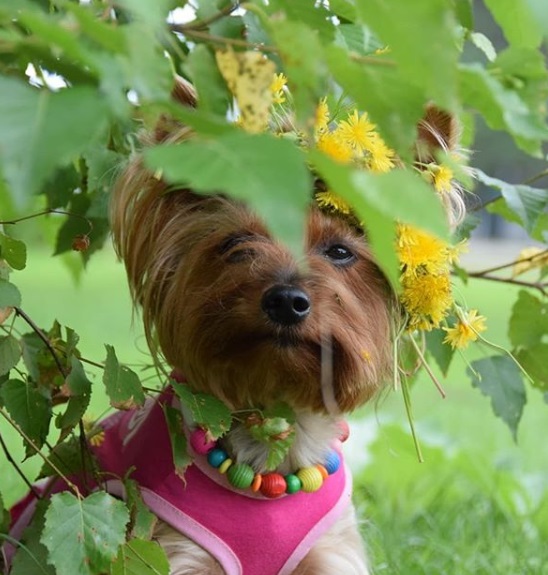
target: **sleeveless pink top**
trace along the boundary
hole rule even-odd
[[[319,490],[313,493],[301,492],[271,500],[248,490],[242,491],[230,486],[225,476],[209,466],[204,456],[196,455],[192,464],[186,469],[183,480],[175,473],[170,442],[161,403],[171,402],[172,393],[169,389],[155,400],[149,401],[142,409],[116,413],[102,422],[106,437],[99,447],[94,448],[101,469],[123,478],[130,466],[136,468],[130,477],[139,484],[144,502],[155,515],[208,551],[221,564],[227,575],[289,575],[317,541],[337,520],[350,502],[351,492],[350,475],[343,464],[334,474],[328,476]],[[106,485],[107,491],[118,496],[124,497],[123,484],[117,480],[109,480]],[[27,513],[20,509],[21,521]],[[21,532],[21,526],[16,525],[14,529]]]

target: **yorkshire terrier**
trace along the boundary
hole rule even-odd
[[[112,224],[115,247],[126,265],[132,297],[142,311],[146,335],[154,349],[191,391],[213,395],[237,413],[254,413],[284,401],[295,412],[294,439],[283,461],[274,470],[267,467],[268,446],[251,433],[248,419],[239,419],[219,441],[213,443],[183,410],[185,435],[194,458],[181,480],[175,470],[164,414],[165,405],[179,408],[178,398],[169,389],[140,410],[117,414],[105,422],[106,442],[95,452],[103,469],[122,478],[131,467],[147,504],[160,519],[153,536],[166,551],[173,575],[367,575],[370,571],[351,497],[351,478],[342,458],[340,442],[345,434],[344,416],[376,395],[392,374],[392,329],[399,313],[395,296],[373,258],[361,226],[311,203],[307,219],[305,257],[300,261],[271,234],[263,222],[242,203],[221,195],[200,195],[187,188],[174,190],[135,158],[121,175],[113,193]],[[452,148],[456,136],[453,118],[431,107],[418,129],[418,149],[423,156],[433,157],[437,148]],[[164,120],[154,134],[156,143],[179,141],[189,130]],[[186,105],[196,104],[192,88],[180,82],[174,95]],[[123,497],[120,482],[107,481],[108,490]]]

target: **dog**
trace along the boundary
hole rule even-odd
[[[123,477],[131,469],[146,504],[160,518],[152,534],[168,555],[171,575],[334,575],[368,575],[370,570],[351,496],[351,478],[339,447],[346,434],[344,416],[376,396],[393,373],[392,341],[399,311],[394,293],[373,257],[360,225],[311,201],[307,217],[305,254],[301,261],[270,233],[262,220],[242,203],[220,194],[202,195],[185,188],[173,189],[135,157],[121,173],[112,195],[112,228],[115,248],[126,266],[132,298],[141,309],[147,339],[154,354],[161,357],[170,368],[175,385],[182,383],[193,393],[207,394],[223,402],[236,416],[229,430],[215,442],[196,423],[171,386],[139,410],[117,413],[102,424],[106,442],[95,450],[101,470],[110,477]],[[251,433],[261,413],[282,402],[292,410],[295,420],[281,434],[292,432],[293,442],[274,470],[268,466],[268,444]],[[450,149],[455,145],[456,129],[452,116],[430,107],[418,130],[420,157],[430,162],[439,148]],[[174,465],[165,416],[166,406],[184,415],[180,431],[194,460],[181,477]],[[189,129],[163,118],[153,135],[153,143],[176,142],[188,137]],[[196,104],[193,88],[179,81],[173,95],[186,106]],[[124,497],[122,482],[108,479],[106,490]]]

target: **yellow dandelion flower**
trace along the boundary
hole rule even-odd
[[[278,74],[275,74],[272,82],[270,86],[270,90],[272,94],[273,103],[277,104],[281,104],[285,102],[285,95],[283,90],[287,83],[287,77],[282,73]]]
[[[390,53],[391,51],[390,47],[388,45],[383,47],[376,49],[374,53],[376,55],[381,55],[386,53]]]
[[[97,431],[93,433],[88,437],[88,441],[90,445],[94,447],[98,447],[101,446],[105,439],[105,434],[104,430],[97,430]]]
[[[370,154],[368,162],[368,166],[371,171],[377,173],[385,173],[391,170],[395,166],[394,162],[395,152],[387,146],[380,136],[375,134],[370,138],[367,150]]]
[[[341,121],[338,125],[336,131],[339,138],[353,148],[361,150],[365,150],[370,144],[371,138],[377,135],[375,131],[375,125],[369,121],[366,113],[360,116],[355,109],[345,121]]]
[[[467,347],[469,343],[478,339],[478,334],[486,329],[485,323],[486,318],[477,314],[477,310],[469,310],[468,312],[464,312],[459,318],[457,322],[453,327],[447,328],[443,328],[447,333],[444,342],[450,344],[453,349],[463,349]]]
[[[371,355],[367,350],[363,349],[362,349],[360,353],[361,357],[363,358],[366,363],[371,363],[372,359]]]
[[[446,273],[455,257],[454,253],[448,244],[431,234],[413,226],[403,224],[398,225],[398,237],[396,249],[402,269],[403,273],[409,275],[414,275],[420,272],[425,272],[433,274]]]
[[[341,140],[335,132],[326,132],[319,137],[317,143],[317,148],[340,163],[349,163],[352,161],[354,153],[352,148],[345,141]]]
[[[453,302],[450,283],[448,274],[441,275],[426,274],[414,276],[403,276],[402,285],[401,303],[409,315],[409,328],[414,329],[422,329],[429,330],[438,326],[446,315]]]
[[[431,167],[431,173],[434,186],[436,190],[441,194],[450,192],[452,188],[452,181],[454,176],[453,172],[449,167],[442,165],[435,165]]]
[[[351,209],[348,203],[337,195],[330,191],[322,191],[316,193],[315,198],[317,204],[320,208],[324,208],[329,210],[335,212],[345,215],[349,215],[351,213]]]
[[[326,98],[322,98],[319,103],[316,109],[315,115],[314,130],[317,138],[321,133],[326,131],[329,123],[330,117],[329,109],[327,103]]]

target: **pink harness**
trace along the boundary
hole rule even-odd
[[[216,558],[228,575],[290,575],[319,538],[335,523],[350,502],[351,492],[350,475],[343,466],[325,480],[321,488],[313,493],[299,493],[270,500],[249,490],[240,491],[230,486],[224,475],[211,468],[203,456],[196,455],[193,463],[185,472],[184,481],[175,474],[170,441],[161,404],[172,400],[172,391],[168,390],[139,410],[116,413],[101,423],[106,437],[99,447],[94,448],[101,469],[122,477],[130,467],[136,468],[131,476],[140,486],[143,499],[154,514],[205,549]],[[106,486],[110,493],[123,497],[125,492],[119,480],[109,480]]]

